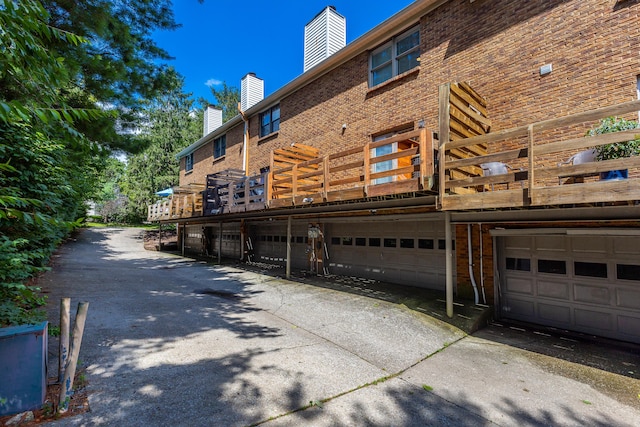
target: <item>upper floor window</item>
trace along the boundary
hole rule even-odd
[[[194,156],[192,152],[185,157],[185,171],[188,172],[193,170],[193,164]]]
[[[402,34],[397,36],[382,46],[373,51],[370,56],[370,86],[372,87],[382,83],[419,65],[420,45],[420,36],[419,25]]]
[[[215,159],[225,156],[226,152],[226,135],[223,135],[219,137],[214,139],[213,144],[214,153],[213,154]]]
[[[279,130],[280,120],[280,108],[279,104],[272,107],[260,114],[260,137],[263,137]]]

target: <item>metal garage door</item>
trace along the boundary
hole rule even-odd
[[[252,261],[257,261],[280,265],[286,265],[286,254],[287,224],[283,220],[273,223],[264,222],[252,224],[250,233],[251,243],[254,249],[252,257]],[[301,222],[297,221],[292,223],[291,256],[292,267],[298,269],[308,269],[307,235],[308,221]]]
[[[444,222],[440,220],[422,220],[400,221],[387,220],[379,221],[325,224],[325,238],[328,245],[329,259],[325,261],[331,273],[369,278],[388,282],[441,290],[445,290],[445,235]]]
[[[566,234],[559,235],[499,236],[497,243],[500,253],[498,264],[501,317],[530,322],[628,341],[640,343],[640,237],[630,232],[625,235],[618,230],[614,236],[604,234],[594,235],[592,231],[569,230]]]

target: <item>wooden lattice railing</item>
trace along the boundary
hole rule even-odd
[[[640,156],[575,164],[561,162],[582,151],[607,144],[640,138],[640,129],[630,130],[593,136],[578,136],[586,134],[583,129],[596,126],[598,120],[611,116],[622,115],[640,110],[640,100],[544,121],[484,135],[446,142],[440,145],[440,154],[486,144],[488,154],[472,155],[459,160],[443,154],[440,158],[440,176],[446,177],[440,181],[440,201],[442,210],[458,210],[538,206],[633,201],[640,200]],[[495,175],[486,175],[459,177],[449,172],[455,170],[485,166],[490,163],[496,165],[508,165],[513,167]],[[599,173],[619,169],[629,169],[629,178],[620,180],[598,180]]]

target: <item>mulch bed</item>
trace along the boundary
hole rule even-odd
[[[177,250],[177,232],[174,230],[163,230],[160,240],[160,234],[158,230],[146,230],[144,233],[144,248],[147,250],[157,251],[160,250]]]

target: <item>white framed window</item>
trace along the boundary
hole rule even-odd
[[[214,159],[217,159],[222,157],[225,156],[226,152],[226,134],[225,134],[214,139],[213,144],[214,153],[213,154]]]
[[[369,86],[373,87],[414,68],[419,65],[420,47],[420,27],[416,26],[405,32],[395,37],[383,45],[371,52],[369,63]]]
[[[191,153],[186,156],[185,157],[185,171],[188,172],[192,171],[194,162],[193,163],[194,157],[193,153]]]
[[[279,104],[272,107],[260,114],[260,137],[266,136],[279,130],[280,120],[280,108]]]

